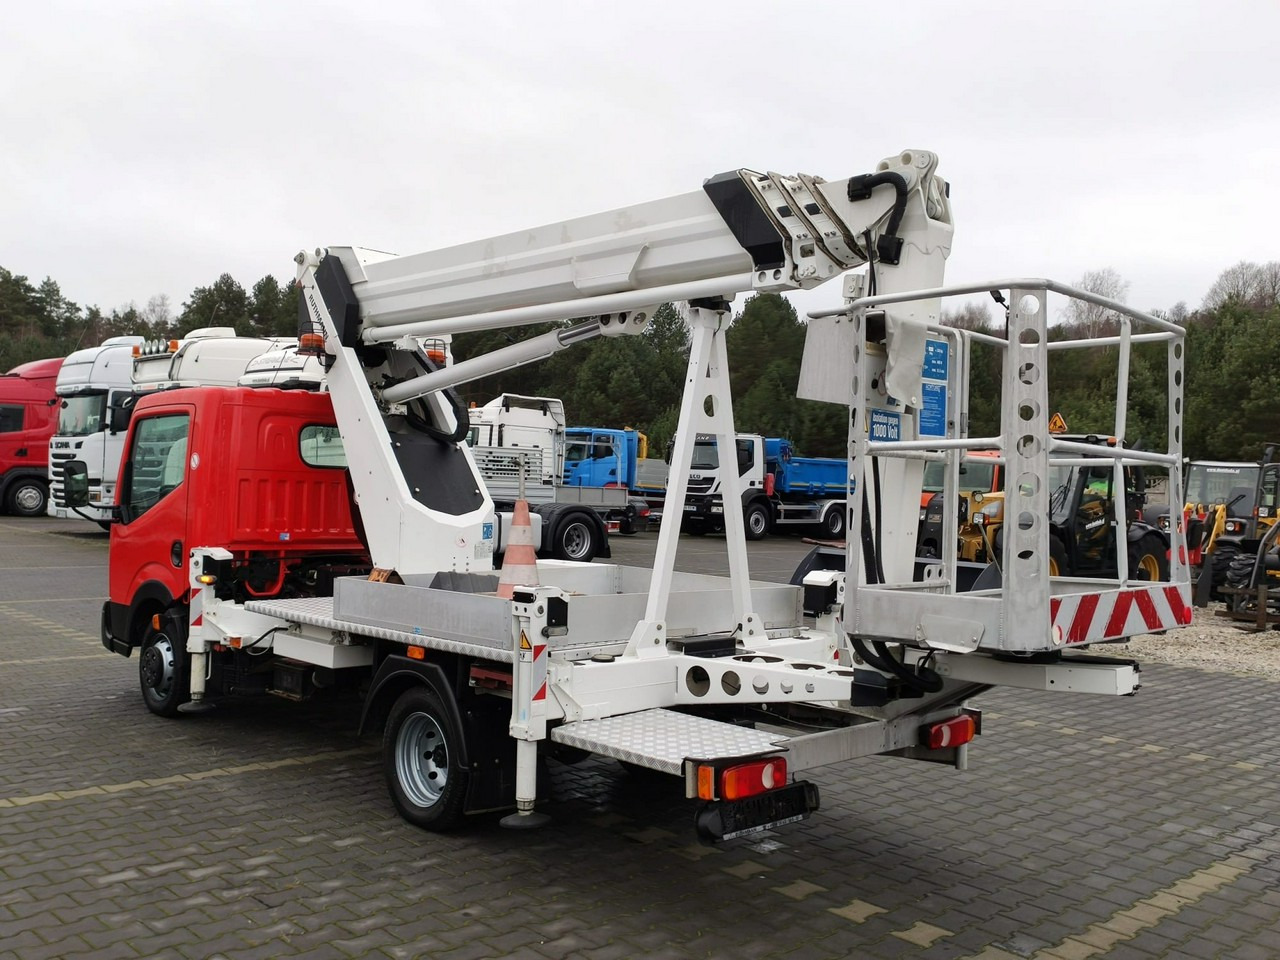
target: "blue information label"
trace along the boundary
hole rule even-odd
[[[870,429],[869,437],[871,441],[883,442],[888,441],[899,441],[901,437],[901,419],[900,414],[873,408],[871,412]]]
[[[948,378],[949,364],[949,348],[946,341],[933,339],[926,339],[922,372],[923,378],[946,382]]]
[[[919,415],[919,433],[921,437],[946,437],[947,411],[947,387],[943,384],[926,382],[922,384],[922,404]]]

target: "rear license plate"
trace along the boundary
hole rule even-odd
[[[805,819],[820,806],[818,787],[813,783],[801,781],[761,795],[737,801],[717,801],[709,803],[700,810],[695,821],[700,838],[714,842],[741,837]]]

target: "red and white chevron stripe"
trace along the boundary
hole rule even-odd
[[[1141,588],[1070,595],[1051,599],[1051,627],[1055,640],[1065,645],[1074,645],[1162,631],[1190,624],[1192,616],[1189,587],[1165,584]]]

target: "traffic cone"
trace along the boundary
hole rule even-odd
[[[515,586],[537,586],[539,582],[528,501],[519,498],[515,503],[512,524],[503,560],[497,591],[497,597],[511,599]]]

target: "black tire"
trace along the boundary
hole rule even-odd
[[[558,559],[587,562],[592,561],[600,552],[600,536],[597,528],[590,518],[579,514],[572,514],[559,520],[556,528],[552,550],[553,556]]]
[[[1240,555],[1241,548],[1239,543],[1230,541],[1221,541],[1215,545],[1213,552],[1207,556],[1211,559],[1210,571],[1211,585],[1210,600],[1219,601],[1224,599],[1223,595],[1219,592],[1219,588],[1227,584],[1229,572],[1236,557]],[[1204,575],[1203,565],[1200,575]]]
[[[1169,580],[1168,547],[1163,538],[1157,533],[1152,532],[1144,534],[1129,546],[1129,579],[1151,582],[1164,581]]]
[[[160,631],[147,624],[139,658],[139,680],[144,703],[153,714],[168,718],[179,717],[178,707],[189,699],[190,675],[186,648],[187,630],[180,621],[162,619]]]
[[[821,524],[825,535],[830,539],[842,539],[845,534],[845,507],[841,504],[838,508],[834,506],[829,508]]]
[[[1050,535],[1049,542],[1050,563],[1049,576],[1069,576],[1068,560],[1065,547],[1058,537]]]
[[[764,502],[756,501],[747,506],[744,516],[745,534],[747,540],[757,541],[762,539],[768,534],[771,523],[771,513],[768,506]]]
[[[453,829],[461,822],[469,775],[462,765],[462,739],[452,714],[433,690],[424,686],[416,686],[402,693],[392,707],[384,730],[382,748],[384,770],[392,802],[402,817],[415,827],[438,832]]]
[[[48,502],[48,486],[38,478],[24,478],[16,481],[10,488],[6,497],[6,504],[8,512],[13,515],[23,517],[36,517],[45,515]]]
[[[1226,575],[1226,584],[1237,589],[1253,587],[1253,580],[1254,568],[1257,563],[1257,553],[1238,552],[1228,565]]]

